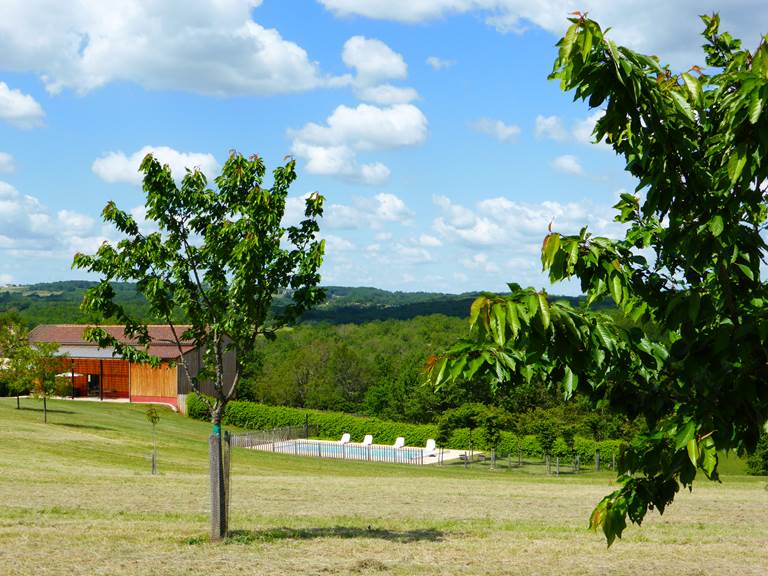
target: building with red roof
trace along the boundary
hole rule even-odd
[[[30,332],[29,339],[32,344],[45,342],[58,344],[62,360],[61,377],[67,377],[71,383],[71,396],[105,399],[126,399],[132,402],[152,402],[169,404],[184,412],[186,404],[186,395],[191,392],[191,385],[180,363],[185,362],[192,377],[197,377],[202,365],[202,351],[191,342],[182,342],[178,345],[168,325],[148,325],[151,342],[146,352],[161,359],[162,363],[160,367],[155,368],[147,364],[134,363],[115,356],[113,348],[101,348],[97,344],[84,339],[83,335],[87,325],[39,325]],[[137,344],[124,337],[123,326],[100,326],[119,341],[128,344]],[[235,358],[233,353],[225,354],[225,382],[231,382],[234,376]],[[210,395],[213,391],[211,382],[201,382],[201,390]],[[181,335],[189,326],[176,326],[177,334]]]

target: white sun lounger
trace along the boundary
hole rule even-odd
[[[339,444],[346,444],[350,442],[350,434],[348,433],[344,433],[339,441]]]
[[[372,445],[373,439],[372,435],[368,434],[370,435],[365,435],[364,439],[362,443],[363,446],[368,446]]]
[[[423,454],[424,457],[431,457],[435,456],[436,443],[434,439],[428,439],[425,446]]]
[[[393,446],[396,449],[404,447],[405,443],[405,441],[404,437],[398,437],[395,442]]]

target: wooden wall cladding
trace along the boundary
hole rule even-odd
[[[177,382],[176,367],[170,367],[167,365],[163,365],[159,368],[152,368],[151,366],[140,364],[131,364],[130,369],[131,396],[162,397],[171,397],[175,398],[177,393]]]

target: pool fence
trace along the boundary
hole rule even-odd
[[[319,435],[319,426],[315,424],[307,424],[299,426],[294,426],[242,433],[230,434],[230,442],[232,447],[251,448],[256,448],[266,445],[273,444],[298,439],[306,439],[310,437]]]

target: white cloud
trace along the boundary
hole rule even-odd
[[[45,114],[40,104],[31,96],[23,93],[16,89],[12,89],[4,82],[0,82],[0,120],[4,121],[18,128],[27,129],[42,126]],[[2,40],[0,37],[0,51],[2,44]],[[0,54],[0,66],[2,63],[2,57]],[[0,23],[0,31],[3,27]]]
[[[594,140],[593,131],[598,120],[603,116],[604,112],[601,110],[597,110],[587,117],[575,123],[573,129],[573,136],[576,141],[582,144],[590,145],[594,144]],[[607,149],[610,147],[602,141],[598,146]]]
[[[585,224],[594,235],[612,238],[622,238],[626,227],[612,220],[616,212],[607,205],[598,205],[585,201],[563,203],[551,201],[523,203],[504,196],[484,198],[469,206],[443,196],[437,196],[432,199],[441,212],[433,221],[431,233],[443,242],[440,252],[435,254],[433,260],[441,269],[454,266],[453,283],[431,284],[437,289],[449,289],[453,291],[487,289],[503,290],[505,281],[513,280],[525,285],[546,286],[548,282],[546,275],[541,272],[540,256],[541,244],[551,222],[554,231],[564,234],[576,234]],[[579,293],[578,284],[558,284],[557,293]],[[422,279],[434,269],[429,265],[420,269]]]
[[[551,162],[551,166],[558,171],[572,175],[583,175],[583,169],[577,158],[572,155],[560,155]]]
[[[54,256],[68,260],[77,251],[95,251],[106,238],[91,217],[71,210],[60,210],[54,217],[49,211],[36,197],[22,194],[8,183],[0,181],[0,248],[7,256],[40,257],[49,257]]]
[[[417,246],[411,246],[403,244],[397,244],[395,247],[395,255],[398,260],[413,264],[416,264],[428,262],[432,260],[431,254],[425,248]]]
[[[535,122],[535,133],[537,137],[551,139],[557,141],[564,141],[568,138],[568,134],[563,125],[561,118],[555,115],[547,116],[537,115]]]
[[[58,222],[67,229],[72,230],[90,230],[94,227],[95,223],[94,219],[86,215],[73,211],[64,209],[59,211],[57,215]]]
[[[73,2],[64,6],[56,0],[28,0],[4,6],[0,29],[0,68],[14,71],[40,73],[48,91],[54,94],[67,87],[83,93],[114,81],[134,82],[148,89],[184,90],[209,95],[241,95],[281,93],[308,90],[334,81],[322,76],[317,65],[298,44],[284,39],[277,30],[263,27],[252,20],[250,12],[261,4],[261,0],[194,0],[190,3],[177,0],[125,0]]]
[[[436,18],[451,12],[461,12],[472,9],[474,0],[319,0],[325,7],[340,16],[360,15],[371,18],[395,20],[402,22],[413,23]]]
[[[15,170],[15,162],[13,156],[7,153],[0,152],[0,173],[13,173]]]
[[[455,65],[455,61],[441,58],[434,56],[430,56],[426,59],[426,63],[430,66],[435,70],[441,70],[449,68]]]
[[[324,214],[323,225],[335,229],[358,229],[365,228],[380,229],[385,223],[396,222],[405,225],[411,224],[414,214],[402,200],[394,194],[380,193],[371,198],[355,198],[353,205],[331,204]],[[376,240],[391,240],[391,234],[376,234]]]
[[[379,162],[360,165],[357,160],[358,153],[420,145],[427,137],[427,120],[421,110],[410,104],[400,104],[387,107],[380,107],[368,104],[360,104],[356,107],[338,106],[326,120],[326,124],[309,123],[299,130],[289,130],[288,135],[293,138],[292,152],[307,161],[306,168],[309,173],[338,176],[368,184],[379,184],[387,180],[390,174],[389,168]]]
[[[122,152],[110,152],[94,161],[91,168],[93,172],[103,180],[110,183],[118,183],[140,184],[142,180],[142,175],[139,171],[139,166],[146,155],[151,153],[163,164],[169,165],[174,176],[179,181],[183,178],[186,168],[198,168],[210,178],[218,170],[218,164],[214,156],[208,153],[185,153],[166,146],[145,146],[129,156]]]
[[[301,196],[288,196],[286,199],[286,205],[282,222],[282,226],[287,227],[287,226],[296,225],[303,219],[306,205],[305,202],[310,193],[307,193]]]
[[[12,275],[8,274],[0,274],[0,285],[8,285],[13,283],[14,282],[14,278]]]
[[[319,0],[327,9],[340,16],[354,15],[410,23],[416,23],[475,10],[485,15],[487,23],[503,33],[508,32],[521,33],[533,24],[556,35],[561,35],[569,24],[566,19],[567,15],[575,10],[586,12],[605,27],[612,27],[611,35],[618,43],[628,45],[645,53],[659,54],[674,65],[685,69],[694,63],[703,64],[699,35],[702,29],[698,14],[720,12],[723,24],[722,29],[746,40],[749,47],[756,46],[764,32],[764,21],[753,16],[764,11],[764,2],[760,0],[745,0],[729,3],[716,0],[647,0],[639,11],[636,0],[552,0],[544,2],[540,0]]]
[[[418,98],[418,92],[413,88],[396,86],[383,81],[397,79],[405,79],[407,75],[407,65],[402,55],[396,52],[383,42],[377,39],[368,38],[361,36],[353,36],[345,43],[342,53],[342,59],[344,63],[355,71],[355,76],[349,82],[352,86],[356,97],[361,100],[382,105],[388,105],[406,103]]]
[[[386,79],[402,79],[407,77],[407,66],[402,56],[394,51],[385,43],[377,39],[371,39],[360,36],[355,36],[348,39],[343,48],[342,57],[343,62],[349,67],[355,69],[358,78],[367,83],[374,83]]]
[[[288,133],[298,140],[324,146],[347,145],[356,150],[362,151],[388,149],[414,145],[422,143],[426,139],[427,121],[423,113],[415,106],[408,104],[402,104],[384,108],[366,104],[361,104],[354,108],[339,106],[327,119],[325,125],[310,123],[299,129]]]
[[[475,131],[490,136],[499,141],[504,143],[513,141],[521,132],[520,126],[506,124],[502,121],[488,118],[482,118],[470,123],[470,128]]]
[[[479,216],[469,209],[454,203],[445,196],[434,196],[433,202],[442,209],[444,215],[435,219],[433,227],[437,233],[447,239],[456,239],[463,243],[470,245],[491,245],[504,243],[506,236],[505,231],[496,223],[487,217]]]
[[[490,260],[487,254],[483,253],[477,253],[471,257],[462,259],[461,263],[466,268],[472,270],[479,270],[488,273],[496,273],[500,270],[497,264]]]
[[[375,198],[377,205],[375,212],[377,218],[383,221],[408,222],[413,215],[402,200],[393,194],[383,193],[379,193]]]
[[[588,116],[573,122],[570,130],[565,128],[563,120],[558,115],[546,116],[540,115],[536,117],[536,137],[553,140],[559,142],[567,142],[571,141],[579,144],[591,146],[601,150],[611,150],[610,146],[603,141],[599,142],[595,142],[593,134],[594,129],[597,122],[604,114],[604,110],[595,110]]]
[[[388,84],[381,84],[374,86],[356,88],[356,94],[359,99],[366,101],[384,105],[407,103],[418,98],[418,93],[415,89],[408,87],[399,87]]]
[[[339,252],[347,252],[355,250],[355,245],[350,241],[335,235],[324,234],[322,236],[326,243],[326,253]]]
[[[443,245],[442,241],[434,236],[426,234],[420,234],[418,241],[421,246],[428,247],[438,247]]]
[[[444,241],[462,244],[470,247],[485,246],[507,247],[514,246],[516,250],[533,255],[534,260],[549,224],[553,222],[553,229],[565,234],[574,234],[584,225],[588,225],[592,231],[598,234],[616,238],[622,235],[623,227],[613,221],[614,213],[610,207],[598,207],[586,202],[573,202],[565,204],[549,201],[534,204],[517,202],[504,197],[488,198],[478,202],[475,209],[462,206],[443,196],[434,196],[433,201],[443,212],[433,223],[433,228]]]

